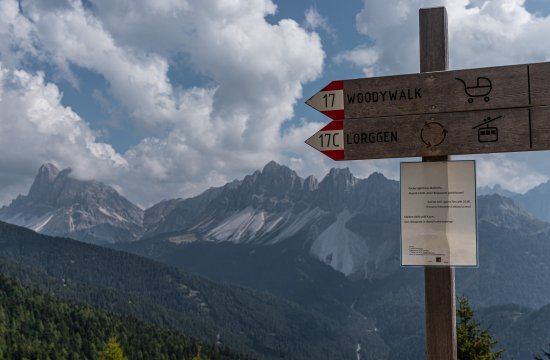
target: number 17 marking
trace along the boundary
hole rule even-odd
[[[323,98],[325,101],[325,106],[326,108],[330,107],[334,107],[335,97],[335,93],[328,93],[323,96]],[[330,105],[329,107],[329,103],[330,101]]]

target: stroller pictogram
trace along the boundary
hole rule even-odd
[[[458,80],[463,83],[465,92],[469,96],[468,101],[469,103],[473,103],[474,99],[478,97],[483,97],[484,101],[487,102],[491,99],[488,96],[492,89],[492,84],[489,78],[485,77],[477,77],[477,81],[476,86],[468,86],[464,80],[459,78],[454,79]]]

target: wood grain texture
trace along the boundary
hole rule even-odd
[[[425,267],[425,294],[426,316],[426,344],[428,360],[457,360],[456,323],[455,282],[454,269],[450,267],[444,268]],[[420,72],[441,71],[448,69],[448,42],[447,13],[444,7],[420,9],[419,14],[420,62]],[[431,154],[436,157],[423,157],[423,161],[448,160],[448,157],[437,154]]]
[[[533,106],[550,105],[550,63],[537,63],[539,64],[517,65],[450,71],[443,71],[406,75],[348,80],[344,80],[344,106],[346,119],[414,114],[424,114],[497,109]]]
[[[430,114],[358,119],[347,119],[344,123],[344,147],[346,160],[394,158],[425,156],[423,157],[468,154],[474,154],[544,150],[550,150],[550,106],[482,111],[476,111],[441,114]],[[385,133],[390,133],[393,137],[384,138]]]
[[[448,69],[448,34],[447,13],[445,7],[436,7],[432,8],[424,8],[419,10],[419,31],[420,53],[420,72],[442,71]]]
[[[529,79],[530,95],[531,105],[536,106],[546,105],[550,105],[550,63],[545,63],[528,64]]]
[[[425,294],[426,316],[427,352],[427,360],[457,360],[456,325],[456,316],[455,311],[456,307],[455,290],[455,272],[453,267],[425,267]]]

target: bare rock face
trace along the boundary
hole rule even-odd
[[[68,237],[98,244],[128,243],[138,240],[146,247],[149,240],[156,242],[147,252],[157,251],[165,246],[183,246],[193,243],[262,247],[269,248],[274,245],[295,250],[294,255],[317,259],[345,276],[355,279],[380,279],[392,275],[400,267],[400,254],[399,183],[375,172],[365,179],[358,179],[347,169],[332,169],[320,182],[311,177],[304,179],[287,167],[271,162],[261,170],[217,188],[212,188],[193,198],[165,200],[143,211],[120,195],[111,187],[96,181],[83,181],[72,178],[70,169],[60,170],[50,163],[41,167],[27,195],[18,197],[8,206],[0,209],[0,220],[27,227],[44,234]],[[478,205],[478,223],[482,226],[536,234],[549,232],[549,225],[535,217],[508,198],[497,195],[479,197]]]
[[[111,187],[96,181],[83,181],[71,177],[71,169],[66,169],[61,171],[52,164],[44,164],[40,168],[36,177],[27,195],[17,197],[11,204],[0,209],[0,220],[29,228],[41,233],[49,235],[70,237],[79,240],[99,244],[134,241],[142,235],[143,231],[142,225],[143,211],[119,194]]]
[[[356,179],[348,169],[332,169],[320,183],[313,176],[303,179],[287,167],[270,161],[262,171],[257,171],[240,181],[234,181],[222,187],[210,189],[198,196],[190,199],[165,201],[146,210],[144,221],[147,226],[144,238],[164,238],[173,243],[186,244],[192,241],[241,244],[249,246],[267,246],[300,240],[303,256],[311,256],[323,262],[339,272],[354,278],[373,278],[387,276],[399,267],[399,244],[394,241],[399,235],[399,188],[397,182],[386,178],[377,172],[366,179]]]

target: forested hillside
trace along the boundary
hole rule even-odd
[[[375,333],[364,331],[373,327],[372,321],[352,311],[355,316],[337,321],[331,317],[270,295],[238,287],[214,283],[141,257],[67,239],[48,237],[23,228],[0,222],[0,272],[56,297],[77,302],[179,331],[207,343],[215,342],[219,333],[223,342],[233,350],[270,359],[307,359],[327,357],[343,359],[355,358],[357,343],[364,344],[367,354],[382,359],[387,357],[388,349],[380,337]]]
[[[174,331],[163,330],[156,326],[137,321],[131,318],[118,316],[86,306],[78,305],[60,301],[24,286],[13,280],[0,275],[0,358],[17,360],[26,359],[96,359],[109,339],[116,338],[128,359],[154,359],[158,360],[179,359],[190,359],[200,354],[200,359],[252,359],[246,355],[231,353],[226,347],[209,344],[205,344]]]

